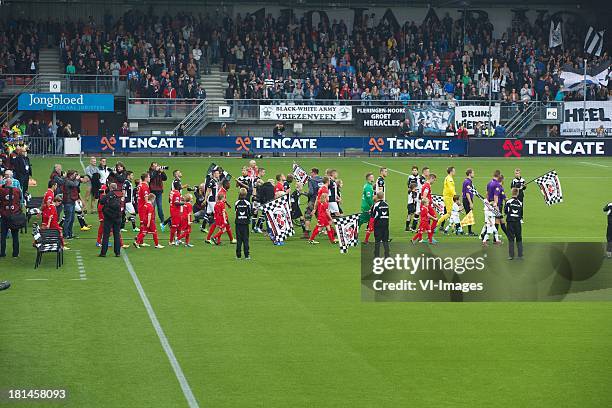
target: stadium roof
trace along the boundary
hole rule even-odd
[[[597,3],[592,0],[522,0],[518,1],[504,0],[408,0],[394,1],[382,0],[378,1],[338,0],[327,1],[323,0],[305,0],[233,1],[214,0],[210,1],[203,0],[75,0],[0,0],[0,4],[17,3],[90,4],[128,4],[139,5],[166,4],[171,3],[177,5],[196,5],[200,6],[207,5],[218,6],[240,4],[258,4],[262,6],[305,7],[314,7],[323,9],[367,6],[368,7],[426,6],[451,8],[476,7],[514,7],[519,8],[523,7],[532,9],[541,6],[550,6],[569,5],[576,9],[594,7]]]

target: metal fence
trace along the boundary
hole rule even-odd
[[[153,98],[130,98],[128,101],[128,119],[135,119],[139,120],[148,119],[175,122],[183,119],[197,107],[201,100],[195,99],[175,99]]]
[[[16,74],[0,74],[0,93],[8,94],[12,94],[24,92],[50,92],[50,84],[52,81],[60,83],[60,91],[66,93],[111,93],[117,95],[125,95],[127,87],[125,77],[114,76],[110,75],[100,75],[38,74],[34,75]]]

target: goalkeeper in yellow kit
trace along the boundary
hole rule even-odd
[[[445,214],[440,217],[438,221],[438,225],[440,225],[448,219],[451,215],[453,203],[453,198],[456,194],[454,179],[455,172],[455,168],[451,166],[447,168],[447,175],[445,178],[443,188],[443,198],[446,210]]]

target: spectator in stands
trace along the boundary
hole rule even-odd
[[[462,140],[468,140],[468,131],[464,124],[462,123],[456,133],[457,137],[457,139]]]
[[[273,129],[273,137],[284,137],[285,128],[284,124],[280,123],[277,123]]]
[[[406,137],[410,136],[412,132],[409,119],[405,118],[400,124],[398,128],[397,133],[398,137]]]

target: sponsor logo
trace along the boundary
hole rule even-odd
[[[113,135],[109,138],[105,136],[103,136],[100,141],[102,151],[107,151],[105,150],[113,151],[115,150],[116,140],[116,139]]]
[[[605,143],[602,141],[577,141],[573,140],[555,141],[525,140],[524,144],[527,149],[527,154],[540,156],[553,155],[574,155],[578,156],[587,155],[605,155]]]
[[[521,157],[521,152],[523,148],[523,144],[522,141],[517,139],[513,140],[509,139],[505,139],[503,146],[503,150],[507,153],[504,154],[505,157]]]
[[[244,138],[240,136],[236,138],[235,144],[237,145],[236,150],[238,151],[242,151],[242,150],[246,152],[250,151],[249,147],[251,143],[251,139],[248,137],[244,137]]]

